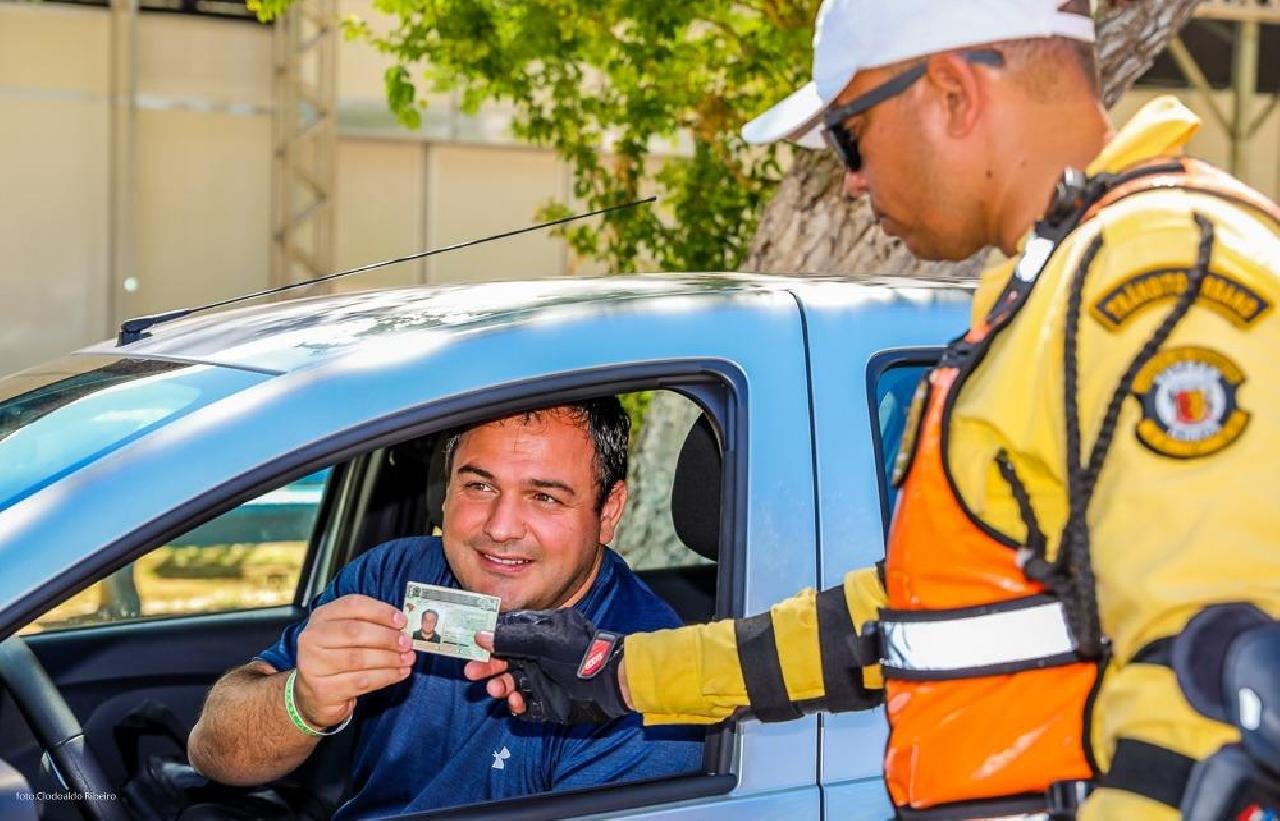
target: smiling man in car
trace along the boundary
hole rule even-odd
[[[400,607],[409,581],[447,586],[500,597],[502,609],[575,607],[594,622],[620,634],[677,626],[680,620],[607,546],[625,507],[629,420],[618,399],[610,397],[509,416],[470,428],[447,441],[442,537],[401,538],[372,549],[349,564],[312,603],[308,618],[286,629],[277,643],[215,683],[189,741],[190,763],[210,778],[232,784],[263,784],[292,771],[311,754],[319,740],[348,726],[357,734],[350,791],[335,817],[365,817],[688,772],[701,765],[701,732],[642,729],[638,715],[594,727],[564,728],[521,723],[462,675],[464,660],[413,652]]]

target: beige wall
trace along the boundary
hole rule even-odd
[[[428,157],[428,177],[431,181],[427,202],[430,230],[427,243],[433,247],[456,243],[476,236],[514,229],[530,223],[539,206],[569,193],[567,172],[551,153],[524,148],[450,145],[431,146]],[[544,230],[427,259],[431,281],[474,281],[559,276],[565,269],[566,261],[563,243]]]
[[[1117,122],[1123,123],[1145,103],[1156,96],[1173,93],[1203,119],[1201,127],[1191,140],[1188,149],[1189,153],[1206,160],[1224,169],[1229,167],[1231,148],[1227,133],[1206,110],[1201,98],[1192,90],[1166,91],[1139,89],[1125,95],[1114,108],[1113,115]],[[1273,110],[1250,142],[1245,171],[1240,177],[1248,184],[1276,200],[1280,200],[1280,110]],[[1233,95],[1226,91],[1214,93],[1214,98],[1219,110],[1230,118],[1233,104]],[[1249,118],[1250,122],[1266,108],[1269,98],[1260,95]]]
[[[0,1],[0,294],[0,375],[114,334],[119,319],[260,289],[268,285],[271,153],[270,29],[251,23],[167,15],[141,15],[136,32],[137,87],[132,218],[136,237],[134,266],[112,279],[110,256],[109,14],[105,9]],[[459,115],[449,94],[432,95],[419,133],[401,130],[386,113],[382,77],[389,59],[361,44],[342,43],[339,60],[340,135],[336,187],[336,265],[350,267],[527,225],[541,204],[570,195],[569,170],[548,152],[518,145],[505,133],[505,112],[496,106],[473,118]],[[601,271],[601,265],[575,261],[561,240],[539,233],[359,275],[337,285],[344,290],[433,282],[536,277]],[[1248,181],[1274,197],[1280,192],[1280,113],[1270,119],[1253,144]],[[1191,150],[1221,165],[1229,158],[1226,136],[1208,121]],[[1129,94],[1117,108],[1118,119],[1127,118],[1151,93]],[[369,0],[340,0],[342,13],[367,13]],[[1182,95],[1194,108],[1200,103],[1189,91]]]
[[[221,298],[269,286],[271,138],[271,31],[251,23],[165,15],[141,15],[136,32],[137,88],[133,183],[134,265],[112,278],[109,90],[110,20],[107,10],[0,2],[0,262],[0,375],[113,335],[121,319]],[[449,95],[434,95],[421,133],[408,133],[389,120],[382,95],[386,59],[362,45],[342,43],[338,90],[342,108],[335,201],[336,265],[350,267],[529,224],[538,206],[567,192],[568,170],[548,152],[522,147],[504,135],[500,109],[475,119],[457,115]],[[371,272],[338,283],[343,291],[441,281],[562,275],[568,255],[563,243],[542,233]],[[368,7],[348,0],[344,12]]]
[[[6,298],[0,306],[0,372],[9,372],[112,334],[120,319],[263,287],[267,282],[270,157],[270,31],[253,26],[164,15],[142,15],[136,29],[137,100],[133,149],[132,219],[136,240],[133,266],[112,279],[110,234],[112,224],[109,15],[105,10],[49,5],[1,3],[0,8],[0,192],[0,286]]]
[[[422,143],[399,140],[358,139],[341,139],[338,151],[336,206],[336,264],[341,269],[355,267],[374,261],[408,255],[426,248],[425,185],[426,151]],[[336,281],[334,290],[362,290],[378,287],[411,285],[427,281],[423,261],[414,261],[384,268]]]
[[[105,64],[107,52],[106,30],[98,13],[73,8],[0,5],[0,295],[0,371],[6,372],[55,355],[105,333],[108,265],[107,194],[108,145]]]
[[[136,45],[139,96],[144,106],[137,114],[135,130],[135,292],[118,287],[117,318],[146,314],[268,287],[270,229],[270,31],[256,26],[170,15],[140,15]]]
[[[568,170],[548,152],[514,146],[487,146],[347,136],[340,142],[337,188],[337,267],[346,268],[515,229],[530,223],[541,205],[568,192]],[[568,249],[548,232],[532,233],[373,271],[334,283],[337,290],[361,290],[376,287],[442,282],[477,281],[557,276],[566,272]]]

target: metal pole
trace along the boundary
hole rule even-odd
[[[1199,96],[1204,108],[1226,132],[1231,133],[1231,123],[1222,111],[1213,95],[1213,90],[1208,80],[1179,36],[1175,35],[1168,44],[1168,50],[1184,77]]]
[[[136,311],[137,299],[131,296],[138,286],[135,267],[135,137],[137,77],[136,44],[137,0],[111,0],[110,14],[109,75],[110,80],[108,170],[108,271],[105,307],[107,334],[112,334],[122,319]],[[107,577],[100,589],[101,609],[113,619],[140,615],[141,607],[134,579],[134,566],[131,562]]]
[[[110,85],[109,107],[108,188],[108,276],[104,318],[107,333],[112,333],[122,319],[132,313],[135,301],[128,296],[137,285],[135,266],[135,230],[134,175],[137,69],[135,47],[137,11],[137,0],[111,0],[109,67]]]
[[[1234,106],[1231,127],[1231,173],[1241,180],[1247,175],[1250,116],[1257,83],[1260,25],[1257,20],[1244,20],[1239,23],[1233,59],[1233,74]]]
[[[275,21],[273,48],[274,66],[272,228],[271,285],[280,286],[320,276],[335,268],[333,196],[336,183],[337,104],[336,99],[336,75],[338,20],[336,0],[298,0]]]

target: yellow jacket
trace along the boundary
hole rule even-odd
[[[1026,532],[1009,488],[994,466],[995,452],[1006,448],[1026,485],[1052,558],[1066,517],[1062,328],[1069,280],[1085,248],[1101,233],[1104,242],[1086,280],[1079,340],[1079,403],[1084,453],[1088,454],[1107,404],[1125,369],[1171,307],[1180,287],[1159,271],[1193,265],[1200,236],[1192,213],[1206,216],[1216,229],[1209,276],[1195,305],[1135,384],[1146,396],[1126,399],[1088,516],[1102,628],[1114,652],[1093,713],[1093,753],[1105,773],[1118,736],[1148,741],[1198,759],[1235,737],[1232,729],[1199,716],[1185,703],[1169,668],[1127,662],[1151,640],[1178,633],[1194,613],[1212,602],[1248,601],[1280,617],[1280,517],[1275,503],[1280,466],[1280,377],[1272,364],[1280,343],[1280,227],[1258,212],[1215,196],[1174,189],[1141,193],[1109,206],[1063,241],[1025,305],[960,392],[952,419],[947,459],[959,493],[972,513],[996,531],[1022,542]],[[747,703],[732,620],[627,638],[625,671],[632,702],[650,723],[712,723]],[[1159,98],[1143,108],[1090,165],[1088,174],[1120,170],[1144,159],[1180,154],[1199,120],[1173,98]],[[794,701],[822,698],[824,691],[812,589],[770,608],[787,694]],[[876,615],[885,593],[873,568],[849,572],[843,588],[855,629]],[[1086,804],[1085,817],[1173,816],[1168,808],[1131,794],[1102,789]],[[973,305],[974,320],[984,317],[1011,273],[1012,262],[984,272]],[[865,668],[866,686],[879,686],[877,670]]]

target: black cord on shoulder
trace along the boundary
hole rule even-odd
[[[1025,546],[1018,551],[1018,561],[1025,575],[1030,579],[1042,583],[1049,582],[1052,569],[1045,560],[1046,546],[1046,537],[1040,525],[1025,484],[1021,479],[1006,449],[1001,447],[996,456],[997,469],[1010,490],[1026,530]]]
[[[1072,277],[1065,316],[1063,372],[1066,449],[1066,471],[1069,510],[1054,566],[1052,585],[1059,595],[1080,654],[1086,658],[1096,658],[1101,652],[1101,633],[1098,621],[1094,580],[1090,561],[1084,492],[1084,469],[1081,459],[1082,447],[1078,400],[1078,334],[1085,279],[1104,243],[1100,232],[1086,249]]]
[[[1201,233],[1196,264],[1188,272],[1187,286],[1172,308],[1126,369],[1110,399],[1087,462],[1081,463],[1081,438],[1078,401],[1078,329],[1085,277],[1103,243],[1100,234],[1089,246],[1074,274],[1069,291],[1064,332],[1064,395],[1066,424],[1069,512],[1055,563],[1053,587],[1060,597],[1080,653],[1085,658],[1099,658],[1105,650],[1099,620],[1096,593],[1096,579],[1092,568],[1087,513],[1101,470],[1114,439],[1119,415],[1137,374],[1158,351],[1195,302],[1209,269],[1215,229],[1209,219],[1197,212],[1192,215]]]
[[[1203,283],[1208,274],[1215,235],[1213,223],[1202,214],[1195,212],[1193,217],[1200,231],[1200,240],[1196,264],[1188,273],[1188,281],[1186,289],[1180,296],[1174,307],[1140,351],[1124,374],[1108,408],[1098,435],[1094,444],[1086,471],[1086,492],[1091,495],[1112,440],[1123,400],[1129,393],[1138,373],[1165,343],[1178,323],[1183,319],[1198,297]]]

